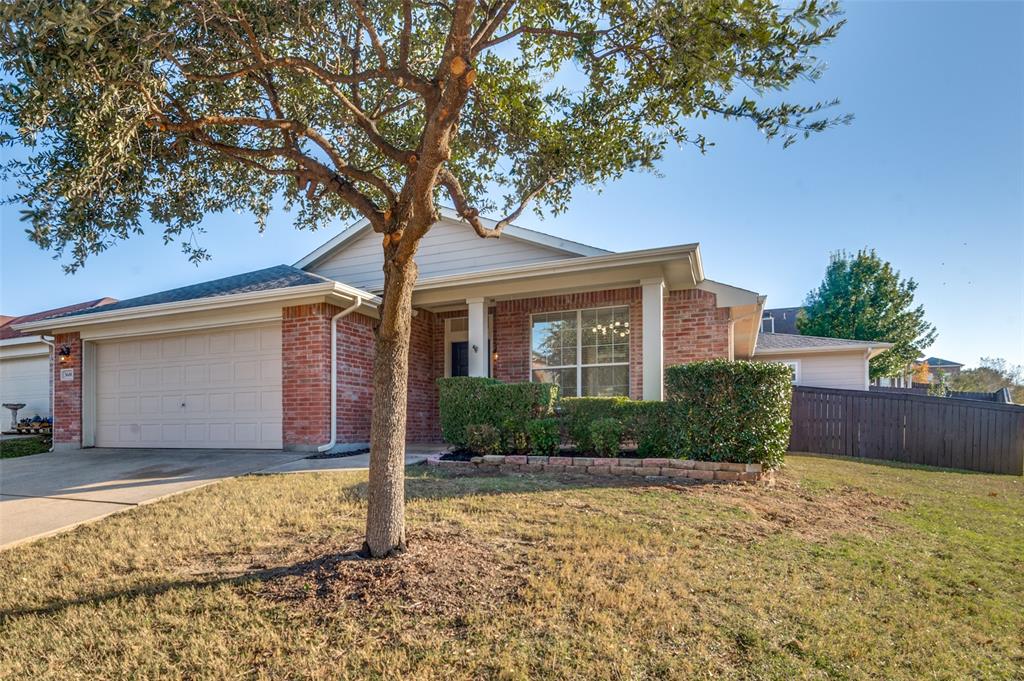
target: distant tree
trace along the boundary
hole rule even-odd
[[[912,380],[915,383],[930,383],[930,368],[928,362],[924,361],[916,365],[913,373]]]
[[[1005,359],[985,357],[981,359],[979,366],[975,368],[963,370],[956,376],[950,378],[950,387],[954,390],[972,392],[994,392],[1005,387],[1009,390],[1014,403],[1019,404],[1024,404],[1024,367],[1010,365]]]
[[[946,397],[950,390],[949,378],[947,373],[939,371],[935,373],[934,380],[929,381],[927,392],[928,396]]]
[[[898,375],[928,347],[934,342],[936,335],[935,327],[924,320],[924,306],[913,304],[917,283],[912,279],[902,279],[891,264],[879,258],[875,250],[864,249],[853,255],[841,251],[833,253],[822,284],[808,294],[803,315],[797,318],[797,327],[801,334],[827,337],[890,342],[895,346],[870,361],[870,378]]]

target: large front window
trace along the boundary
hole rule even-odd
[[[531,328],[531,376],[533,381],[557,383],[563,396],[629,396],[629,346],[630,334],[629,307],[623,306],[539,314],[532,315]]]

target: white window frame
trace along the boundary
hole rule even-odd
[[[801,385],[801,375],[800,360],[778,360],[778,363],[785,365],[793,370],[793,378],[792,385]]]
[[[582,397],[582,374],[583,368],[611,366],[626,366],[628,371],[626,397],[630,396],[631,382],[632,339],[633,327],[630,319],[630,340],[627,344],[627,361],[589,364],[582,364],[582,312],[609,309],[618,309],[625,308],[632,318],[632,311],[630,305],[626,304],[560,310],[552,310],[529,314],[529,356],[528,369],[530,382],[534,382],[533,376],[535,368],[533,364],[532,330],[535,316],[541,316],[553,314],[563,314],[575,312],[577,324],[576,364],[570,365],[549,366],[538,369],[576,369],[577,375],[576,386],[577,390],[576,397]]]

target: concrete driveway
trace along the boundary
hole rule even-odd
[[[0,460],[0,548],[57,532],[106,515],[225,478],[276,467],[302,458],[307,454],[275,451],[122,449],[89,449],[76,452],[50,453]]]

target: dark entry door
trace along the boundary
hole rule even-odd
[[[451,376],[468,376],[468,341],[451,342],[451,356],[450,360]]]

